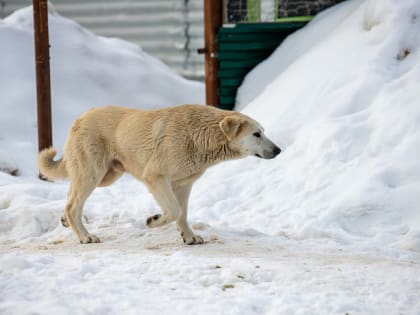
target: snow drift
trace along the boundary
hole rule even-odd
[[[270,166],[259,164],[252,174],[266,174],[268,181],[252,180],[254,189],[263,193],[265,203],[269,200],[276,201],[266,207],[256,198],[252,210],[261,220],[261,228],[272,233],[284,232],[295,237],[329,237],[352,243],[365,242],[377,244],[392,244],[420,251],[420,114],[419,97],[420,75],[420,5],[418,1],[349,1],[322,13],[306,27],[285,41],[272,56],[248,75],[238,94],[238,108],[260,120],[269,132],[285,145],[286,152]],[[249,183],[241,176],[240,187],[243,182]],[[262,217],[270,217],[270,224],[266,221]]]
[[[51,67],[52,106],[54,144],[61,149],[70,126],[76,117],[90,108],[109,104],[145,108],[153,108],[188,103],[204,103],[204,87],[201,83],[185,80],[155,58],[147,54],[137,45],[115,38],[108,38],[97,36],[76,23],[57,14],[50,5],[49,23]],[[2,111],[0,117],[0,161],[25,171],[35,171],[35,162],[37,136],[36,125],[36,105],[32,7],[28,7],[14,13],[0,22],[0,39],[1,47],[0,70],[0,107]]]

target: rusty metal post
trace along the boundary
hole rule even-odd
[[[39,151],[45,148],[52,146],[52,131],[51,108],[50,74],[49,51],[48,17],[48,4],[47,0],[33,0],[34,30],[35,59],[36,71],[36,83],[37,105],[38,133],[38,145]]]
[[[217,33],[222,24],[222,6],[223,0],[204,0],[204,29],[205,49],[198,50],[202,53],[205,53],[205,72],[206,94],[206,104],[215,106],[219,106],[219,92],[218,94],[219,82],[217,76],[218,67],[217,46]]]

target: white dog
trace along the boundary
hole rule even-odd
[[[38,162],[41,173],[49,179],[53,179],[69,177],[71,182],[68,198],[62,222],[64,226],[71,226],[81,243],[101,242],[98,237],[89,233],[81,222],[83,205],[95,188],[112,184],[125,172],[144,182],[164,213],[149,217],[146,224],[150,227],[157,227],[175,221],[185,244],[202,244],[204,239],[192,232],[187,222],[187,207],[192,184],[204,173],[207,168],[219,162],[254,155],[261,158],[272,159],[282,151],[264,135],[263,128],[253,119],[237,112],[221,110],[209,106],[193,105],[184,105],[168,108],[148,111],[121,107],[105,107],[93,109],[85,113],[74,122],[64,148],[64,157],[54,162],[56,151],[51,147],[40,152]]]

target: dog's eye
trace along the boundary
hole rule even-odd
[[[261,136],[261,133],[260,132],[256,132],[252,134],[254,135],[253,136],[257,137],[258,138],[262,137]]]

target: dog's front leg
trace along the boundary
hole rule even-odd
[[[174,190],[168,179],[164,176],[147,174],[143,179],[146,185],[163,211],[163,215],[158,214],[150,217],[146,220],[149,227],[158,227],[169,223],[176,220],[178,228],[185,243],[190,245],[195,244],[203,244],[203,239],[199,236],[194,234],[189,227],[187,223],[187,212],[188,200],[191,189],[191,184],[181,186],[177,186]]]
[[[188,183],[181,186],[175,185],[173,189],[175,195],[181,208],[181,212],[176,221],[178,229],[184,242],[189,245],[196,244],[201,244],[205,242],[202,237],[193,233],[187,222],[187,213],[189,196],[191,191],[192,183]]]
[[[166,177],[149,173],[143,177],[143,180],[146,185],[163,211],[163,215],[157,214],[148,218],[147,221],[147,225],[150,227],[158,227],[167,224],[176,220],[179,216],[181,212],[181,209],[175,196],[169,181]]]

